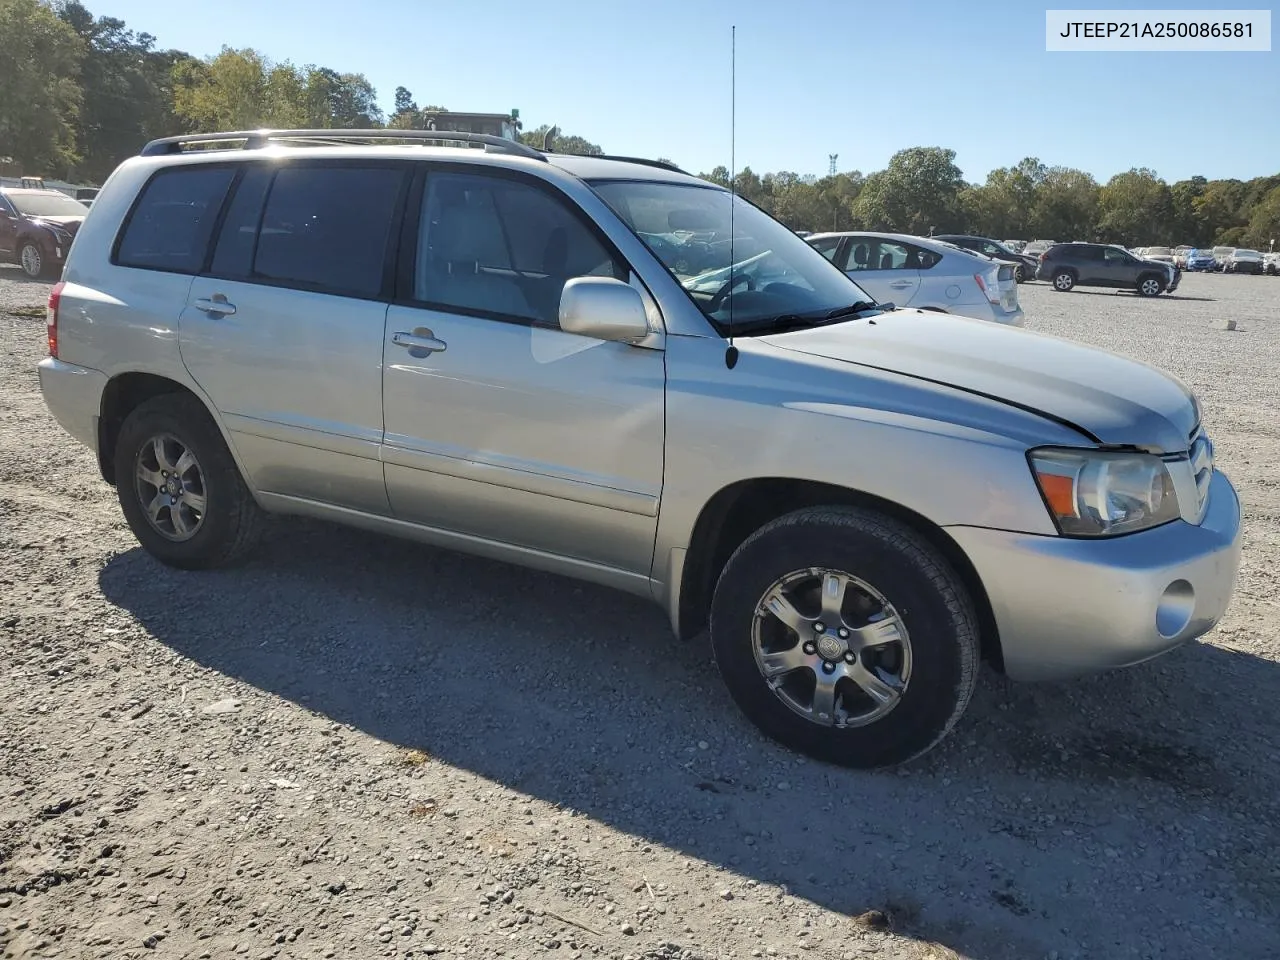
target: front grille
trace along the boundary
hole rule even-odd
[[[1189,437],[1189,458],[1194,476],[1197,492],[1197,513],[1203,509],[1214,470],[1214,452],[1212,443],[1204,432],[1203,427],[1198,424]]]

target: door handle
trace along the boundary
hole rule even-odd
[[[215,294],[210,298],[197,299],[194,304],[196,308],[210,315],[221,316],[232,315],[236,313],[236,306],[228,302],[224,294]]]
[[[913,285],[911,281],[901,280],[892,282],[888,285],[896,289],[904,289]]]
[[[447,344],[433,335],[431,331],[424,328],[420,328],[412,332],[397,332],[393,335],[392,342],[396,345],[408,349],[413,356],[420,357],[436,352],[445,352]]]

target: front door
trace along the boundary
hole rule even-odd
[[[16,212],[3,197],[0,197],[0,254],[7,258],[13,255],[15,248],[18,222]]]
[[[389,309],[384,340],[385,476],[391,507],[398,518],[492,543],[505,544],[645,577],[650,572],[663,472],[665,363],[662,350],[568,334],[558,328],[558,303],[566,280],[588,274],[631,280],[630,270],[573,202],[540,180],[432,167],[409,212],[420,222],[402,267],[400,302]]]
[[[380,457],[382,435],[382,340],[390,280],[387,263],[413,165],[408,163],[298,160],[251,165],[236,187],[207,269],[193,281],[180,321],[181,354],[189,371],[218,409],[258,491],[386,515],[388,511]]]

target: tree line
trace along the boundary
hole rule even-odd
[[[78,0],[0,0],[0,170],[98,183],[149,139],[192,131],[282,127],[422,129],[437,106],[419,107],[408,87],[397,87],[389,115],[380,108],[376,91],[363,74],[271,60],[257,50],[225,47],[216,55],[199,59],[183,51],[158,49],[154,35],[129,29],[122,19],[94,15]],[[722,166],[700,176],[736,190],[798,231],[869,229],[916,234],[967,232],[997,238],[1106,241],[1128,245],[1177,244],[1267,247],[1280,237],[1280,174],[1250,180],[1191,178],[1169,184],[1148,168],[1133,168],[1101,184],[1083,170],[1045,164],[1035,157],[991,172],[983,183],[967,183],[951,149],[915,146],[895,153],[886,168],[866,175],[857,170],[821,177],[784,171],[759,175],[747,167],[733,176]],[[602,154],[602,147],[582,137],[554,130],[554,149],[564,153]],[[520,140],[540,148],[550,128],[520,131]]]

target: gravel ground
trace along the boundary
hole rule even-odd
[[[1190,275],[1176,295],[1147,302],[1126,294],[1021,288],[1029,326],[1129,353],[1173,370],[1201,392],[1222,465],[1238,483],[1248,518],[1245,561],[1231,612],[1208,639],[1140,667],[1074,683],[1013,686],[988,672],[965,719],[942,748],[905,770],[867,775],[806,762],[760,739],[723,693],[704,644],[673,641],[659,611],[631,598],[549,576],[307,522],[278,519],[256,561],[237,571],[190,575],[164,568],[139,551],[90,457],[45,412],[33,367],[44,351],[43,286],[0,267],[0,953],[7,957],[598,957],[664,960],[727,958],[1273,958],[1280,954],[1280,736],[1280,607],[1271,577],[1280,557],[1280,279]],[[1239,331],[1214,329],[1223,317],[1238,318]]]

